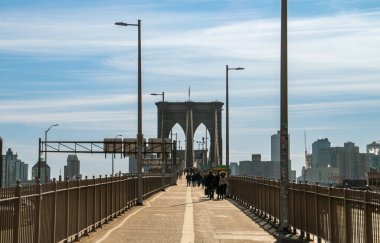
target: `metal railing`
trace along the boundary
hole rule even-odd
[[[0,189],[0,243],[35,242],[33,243],[71,242],[92,231],[118,216],[136,204],[137,198],[137,175],[123,175],[123,176],[96,178],[80,180],[58,182],[54,180],[52,183],[44,184],[36,183],[35,185],[23,186],[19,183],[16,187]],[[143,198],[145,199],[156,192],[161,190],[162,186],[162,179],[161,175],[144,175],[143,180]],[[166,174],[165,179],[166,186],[171,185],[171,176]]]
[[[310,239],[311,235],[316,237],[318,241],[324,240],[330,242],[365,243],[380,242],[380,193],[372,192],[368,190],[354,190],[342,188],[324,187],[317,185],[311,185],[303,183],[294,183],[289,183],[289,216],[290,224],[294,233],[298,231],[301,237]],[[247,177],[229,177],[230,189],[230,196],[242,204],[250,208],[264,218],[278,225],[280,212],[280,189],[278,181],[259,178]]]

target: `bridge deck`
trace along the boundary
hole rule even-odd
[[[144,206],[135,207],[120,217],[116,219],[88,237],[84,237],[80,240],[85,243],[116,242],[180,242],[184,243],[195,242],[276,242],[275,238],[265,231],[250,218],[239,209],[227,200],[210,200],[205,197],[201,187],[186,187],[185,180],[179,180],[177,186],[167,188],[166,192],[161,192],[153,196],[144,202]]]

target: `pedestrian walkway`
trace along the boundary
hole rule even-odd
[[[200,187],[186,187],[186,180],[178,180],[178,185],[167,188],[167,190],[154,195],[144,202],[144,206],[138,206],[133,208],[122,216],[116,219],[88,237],[82,237],[81,242],[89,243],[114,242],[120,243],[125,242],[170,242],[179,242],[183,243],[198,242],[212,243],[221,242],[225,243],[234,242],[276,242],[275,238],[265,231],[251,219],[239,209],[227,200],[209,200],[204,194],[204,190]]]

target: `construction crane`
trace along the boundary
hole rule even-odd
[[[311,154],[310,155],[307,151],[307,144],[306,135],[306,131],[304,131],[304,136],[305,152],[305,168],[311,168],[312,164],[312,160],[311,162],[312,157]]]

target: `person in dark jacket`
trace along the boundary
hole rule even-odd
[[[187,185],[188,186],[190,186],[191,182],[191,176],[192,175],[188,174],[186,175]]]
[[[209,171],[205,179],[205,185],[207,189],[209,199],[213,199],[214,197],[214,183],[215,177],[212,171]]]

